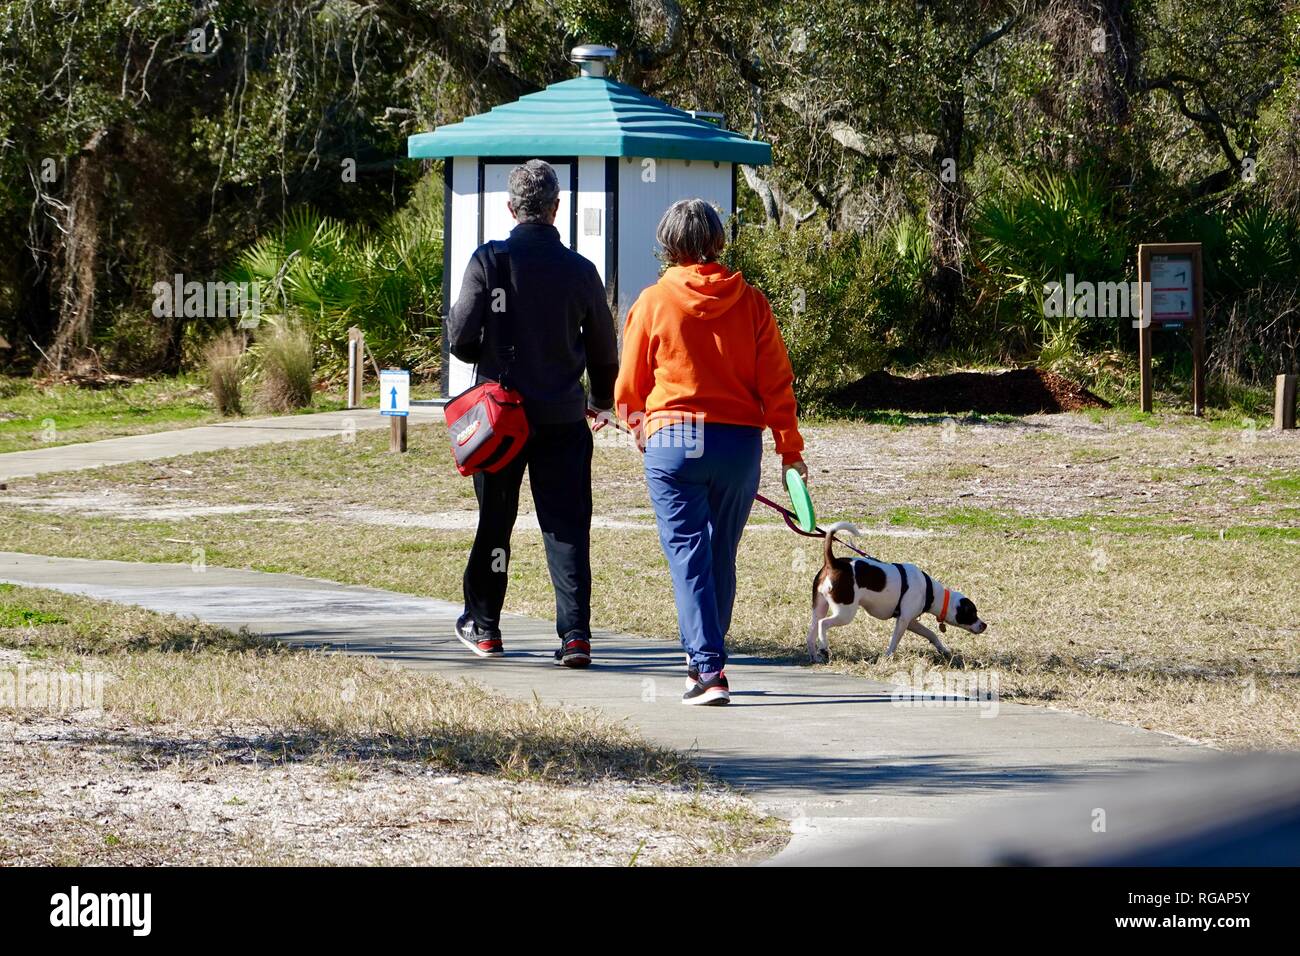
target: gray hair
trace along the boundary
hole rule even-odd
[[[558,178],[552,166],[544,161],[537,159],[532,159],[521,165],[514,167],[509,175],[508,186],[510,205],[518,222],[545,222],[559,198],[559,187]]]
[[[700,198],[677,200],[664,214],[657,228],[656,239],[664,249],[666,258],[674,265],[713,262],[721,255],[726,241],[725,230],[718,212],[712,205]]]

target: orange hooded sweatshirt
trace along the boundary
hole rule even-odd
[[[792,370],[788,354],[766,297],[740,275],[715,262],[668,268],[656,284],[645,289],[629,311],[624,329],[621,364],[614,395],[619,414],[634,424],[643,412],[646,438],[667,424],[697,415],[709,422],[771,428],[784,465],[800,461],[804,443],[797,426]]]

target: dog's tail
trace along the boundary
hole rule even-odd
[[[854,537],[860,536],[861,532],[857,526],[849,522],[840,521],[831,524],[825,528],[824,562],[827,566],[831,565],[833,560],[833,544],[836,533],[843,531]]]

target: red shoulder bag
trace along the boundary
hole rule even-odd
[[[443,408],[453,456],[459,473],[466,476],[481,472],[494,473],[504,468],[521,452],[531,432],[520,393],[506,384],[510,364],[514,357],[509,317],[510,274],[509,253],[505,243],[493,241],[489,247],[489,256],[495,266],[497,287],[506,290],[506,310],[501,313],[498,340],[504,365],[499,382],[486,382],[473,386],[453,399]]]

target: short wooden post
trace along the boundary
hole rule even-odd
[[[390,416],[390,452],[406,453],[407,449],[407,416]]]
[[[1193,412],[1195,416],[1203,416],[1205,411],[1206,393],[1205,368],[1206,362],[1205,331],[1203,322],[1198,321],[1192,328],[1193,380]]]
[[[1279,430],[1296,429],[1297,374],[1281,374],[1276,377],[1274,417],[1274,428]]]
[[[362,400],[362,388],[364,372],[364,333],[356,326],[349,328],[348,337],[347,409],[360,408]]]
[[[1143,316],[1139,336],[1140,397],[1140,408],[1143,413],[1150,413],[1153,409],[1152,366],[1152,332],[1149,317]]]

